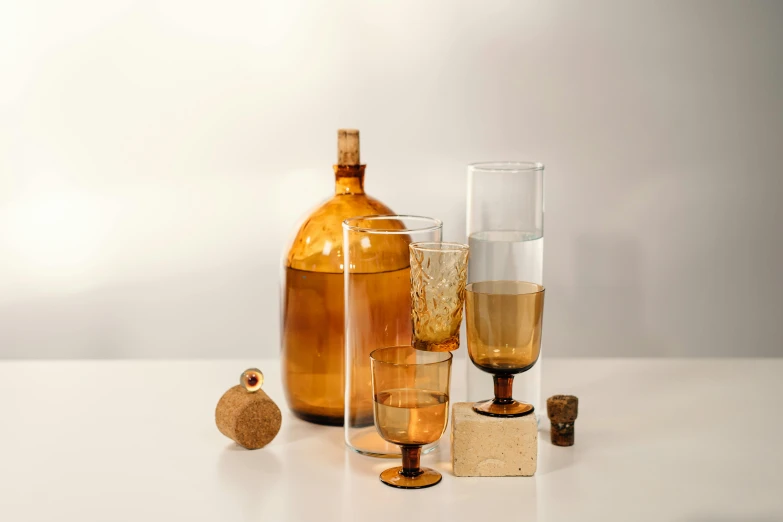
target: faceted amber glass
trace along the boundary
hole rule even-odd
[[[459,348],[459,332],[463,314],[469,247],[465,244],[440,242],[430,243],[422,242],[410,244],[411,284],[411,316],[413,327],[413,346],[418,349],[429,351],[453,351]]]

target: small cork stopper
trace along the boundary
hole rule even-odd
[[[355,129],[338,129],[338,154],[337,165],[357,166],[360,165],[360,148],[359,131]]]
[[[281,411],[263,390],[250,392],[240,385],[236,385],[228,390],[218,402],[215,413],[216,424],[220,432],[240,445],[248,449],[259,449],[270,443],[280,430],[282,420]]]
[[[574,432],[574,424],[578,414],[578,398],[571,395],[556,395],[547,399],[547,411],[551,426],[551,441],[553,445],[560,446],[573,446],[575,437]]]

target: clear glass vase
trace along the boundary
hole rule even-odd
[[[470,261],[468,269],[468,284],[486,281],[521,281],[543,286],[544,219],[544,164],[532,162],[491,162],[468,165],[467,233],[470,250]],[[530,370],[517,376],[514,383],[515,396],[533,405],[538,419],[543,412],[541,405],[541,372],[542,360],[540,355],[537,362]],[[491,399],[494,395],[492,379],[469,362],[467,366],[467,399],[473,402]]]
[[[373,456],[392,457],[401,455],[399,447],[383,440],[375,428],[373,418],[373,402],[370,365],[370,353],[375,349],[402,345],[412,346],[410,261],[409,244],[416,242],[441,240],[442,222],[432,218],[413,216],[366,216],[348,219],[343,222],[345,332],[345,367],[346,371],[344,420],[345,440],[348,447],[360,453]]]

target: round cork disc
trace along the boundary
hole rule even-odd
[[[220,432],[233,440],[238,444],[248,449],[259,449],[270,443],[280,430],[282,419],[281,410],[268,396],[263,390],[250,393],[243,386],[237,385],[227,391],[221,398],[217,405],[215,414],[216,424]]]

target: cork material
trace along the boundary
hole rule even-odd
[[[360,165],[360,146],[359,131],[355,129],[338,129],[338,157],[337,164],[342,165],[355,166]]]
[[[242,446],[248,449],[259,449],[270,443],[280,430],[282,420],[281,411],[262,389],[252,393],[248,392],[243,386],[237,385],[227,391],[218,402],[215,413],[216,424],[220,432]]]
[[[547,399],[547,411],[551,426],[551,441],[553,445],[560,446],[573,446],[575,439],[574,424],[578,414],[578,398],[570,395],[556,395]]]
[[[491,417],[475,413],[472,408],[473,403],[454,403],[452,410],[452,459],[453,471],[456,476],[500,477],[505,476],[533,476],[537,468],[537,423],[534,415],[510,418]]]

